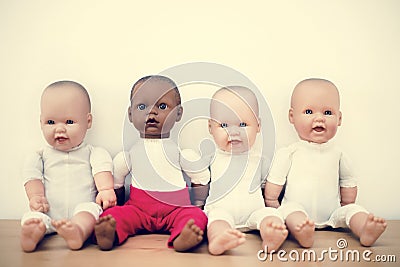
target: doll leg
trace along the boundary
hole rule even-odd
[[[282,218],[277,210],[272,208],[263,208],[260,210],[258,210],[251,215],[249,219],[249,222],[253,221],[257,222],[257,229],[259,229],[262,240],[262,248],[267,252],[276,251],[282,244],[286,239],[288,235],[288,231],[286,227]]]
[[[307,248],[312,246],[314,241],[314,237],[315,225],[313,221],[309,219],[307,214],[303,207],[299,204],[294,202],[287,202],[277,209],[282,213],[285,220],[286,225],[289,231],[299,243],[303,247]]]
[[[245,241],[245,234],[237,230],[232,227],[233,223],[233,218],[229,214],[224,211],[220,209],[214,209],[208,213],[209,219],[209,225],[207,230],[208,242],[209,242],[208,249],[211,255],[221,255],[226,251],[234,248],[244,243]]]
[[[22,250],[26,252],[31,252],[35,250],[38,244],[43,238],[47,232],[46,229],[50,227],[46,223],[50,224],[51,219],[46,215],[42,213],[38,212],[28,212],[22,217],[21,222],[21,231],[20,242]]]
[[[99,217],[102,211],[101,207],[95,203],[82,203],[77,206],[71,219],[53,220],[52,224],[55,228],[58,234],[65,239],[69,248],[73,250],[77,250],[81,248],[83,244],[88,238],[92,234],[95,224]]]
[[[186,251],[193,248],[199,244],[203,239],[204,232],[207,224],[207,217],[204,212],[200,209],[192,206],[193,207],[186,207],[174,208],[174,210],[166,216],[166,221],[167,227],[171,233],[171,235],[168,241],[168,245],[176,250],[176,251],[181,252]],[[171,206],[166,205],[167,211]]]
[[[383,218],[377,217],[370,213],[369,213],[363,208],[355,204],[350,204],[340,208],[346,210],[346,222],[351,230],[356,236],[360,238],[361,245],[366,246],[372,246],[375,242],[385,230],[387,226],[386,222]]]

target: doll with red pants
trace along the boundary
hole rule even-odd
[[[168,246],[173,248],[177,251],[186,251],[191,249],[202,241],[207,221],[206,215],[200,208],[191,205],[188,188],[182,174],[183,168],[194,183],[204,184],[209,181],[209,171],[186,170],[182,164],[182,156],[177,146],[170,138],[170,131],[176,122],[180,120],[183,112],[178,88],[172,80],[164,76],[154,75],[141,78],[133,86],[130,99],[131,103],[128,109],[129,120],[140,133],[140,138],[129,151],[121,151],[114,159],[114,170],[115,188],[122,187],[126,176],[131,172],[132,177],[129,200],[122,206],[116,206],[103,213],[95,227],[95,236],[101,250],[110,250],[116,245],[121,245],[128,237],[145,232],[149,233],[170,232]]]

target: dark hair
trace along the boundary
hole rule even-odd
[[[136,81],[132,87],[130,95],[130,100],[132,100],[134,94],[133,93],[135,88],[146,82],[150,80],[153,81],[162,81],[167,83],[171,85],[171,89],[175,89],[174,90],[176,94],[176,98],[178,105],[181,105],[181,98],[179,90],[175,82],[171,79],[165,76],[159,75],[149,75],[144,77],[143,77]]]

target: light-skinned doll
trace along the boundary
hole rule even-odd
[[[386,226],[385,220],[375,216],[359,205],[355,204],[357,193],[357,184],[356,177],[348,158],[331,140],[335,135],[342,121],[342,114],[340,110],[340,99],[338,90],[334,84],[328,80],[312,78],[304,80],[297,84],[292,92],[289,120],[294,127],[301,140],[277,151],[265,188],[267,206],[279,207],[285,219],[286,224],[289,231],[302,247],[312,247],[314,240],[314,228],[334,227],[348,227],[359,239],[361,244],[365,246],[371,246],[385,230]],[[285,194],[280,207],[277,198],[286,182]]]
[[[169,233],[168,246],[180,252],[187,251],[195,247],[202,241],[207,221],[207,217],[201,209],[190,204],[189,188],[184,180],[181,163],[181,154],[176,143],[170,137],[170,132],[176,122],[180,120],[183,112],[180,95],[177,85],[169,78],[159,75],[151,75],[139,79],[132,87],[128,112],[129,120],[140,133],[140,139],[129,150],[118,153],[114,159],[114,173],[116,189],[123,186],[126,177],[130,172],[132,175],[129,199],[123,206],[116,206],[104,212],[95,228],[96,239],[100,249],[105,250],[110,250],[116,245],[120,245],[131,236],[142,233]],[[201,180],[209,180],[209,171],[188,173],[193,183],[202,183]]]
[[[41,110],[40,119],[41,129],[48,146],[40,149],[27,158],[23,171],[24,187],[29,200],[30,211],[24,214],[21,220],[21,246],[24,251],[29,252],[34,251],[41,240],[47,234],[56,232],[64,238],[69,248],[74,250],[79,249],[92,233],[96,222],[103,210],[115,205],[116,197],[113,188],[112,159],[106,150],[86,144],[84,140],[87,130],[91,128],[92,120],[90,99],[86,90],[81,84],[71,81],[58,81],[47,86],[41,96]]]
[[[266,207],[260,186],[256,190],[250,191],[252,182],[257,180],[259,186],[265,181],[271,161],[265,158],[256,143],[256,139],[261,127],[260,123],[258,101],[256,95],[250,89],[240,86],[230,86],[221,88],[213,95],[210,106],[209,132],[212,136],[217,147],[215,155],[212,159],[210,164],[211,176],[210,191],[205,206],[205,210],[209,219],[207,230],[210,254],[219,255],[244,243],[246,238],[244,232],[252,230],[259,230],[262,241],[262,248],[269,252],[278,249],[287,237],[288,233],[281,215],[276,209]]]

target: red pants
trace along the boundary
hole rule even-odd
[[[130,195],[129,199],[124,206],[115,206],[104,211],[101,217],[111,214],[116,221],[116,232],[119,244],[123,243],[128,237],[136,234],[145,232],[149,233],[164,232],[168,232],[171,234],[167,245],[172,248],[172,242],[180,233],[189,219],[194,219],[196,225],[204,231],[207,224],[207,218],[204,212],[197,207],[190,205],[188,188],[173,192],[157,193],[158,194],[168,194],[175,199],[180,198],[182,204],[186,202],[187,206],[178,206],[165,203],[151,196],[152,192],[147,192],[143,190],[136,188],[130,185]],[[164,197],[162,199],[168,199]]]

